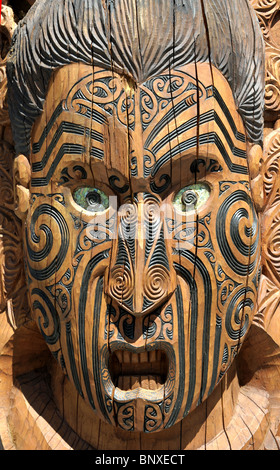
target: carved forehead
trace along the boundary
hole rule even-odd
[[[82,62],[125,73],[138,81],[142,81],[167,69],[195,62],[206,62],[210,59],[212,64],[221,71],[229,83],[239,110],[244,120],[248,138],[257,145],[262,142],[263,127],[264,49],[261,31],[256,16],[246,0],[213,0],[205,2],[203,14],[201,0],[136,0],[120,0],[108,1],[92,0],[75,0],[50,2],[46,0],[38,0],[16,31],[7,64],[7,70],[9,86],[9,106],[17,153],[30,154],[30,131],[35,119],[41,114],[49,81],[53,71],[64,65]]]
[[[48,184],[57,166],[68,156],[89,163],[93,161],[104,164],[107,170],[114,172],[120,170],[127,179],[134,176],[140,178],[155,177],[169,164],[183,158],[196,155],[198,146],[200,156],[216,157],[226,169],[243,175],[247,174],[245,132],[242,120],[237,110],[230,87],[220,72],[207,64],[192,64],[165,72],[142,83],[137,84],[109,71],[80,64],[64,67],[54,74],[49,88],[42,115],[37,121],[32,131],[32,159],[34,176],[32,185],[43,186]]]

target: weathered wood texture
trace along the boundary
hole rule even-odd
[[[0,239],[1,272],[0,278],[0,435],[4,449],[133,449],[138,450],[219,449],[280,449],[279,300],[279,111],[279,2],[251,1],[258,16],[266,44],[266,65],[264,145],[262,152],[263,113],[261,42],[249,27],[241,41],[232,31],[238,31],[238,16],[249,12],[247,1],[217,2],[212,11],[208,2],[195,2],[199,11],[183,40],[180,34],[184,25],[177,10],[169,22],[167,9],[162,31],[155,27],[150,35],[139,34],[145,22],[139,11],[145,2],[132,2],[129,22],[124,11],[106,9],[106,2],[100,2],[102,25],[109,19],[109,36],[100,39],[108,46],[102,48],[88,36],[86,11],[83,15],[83,27],[64,11],[72,41],[55,56],[61,68],[49,63],[48,53],[32,61],[23,27],[19,33],[25,54],[17,57],[12,50],[10,74],[18,85],[10,90],[10,109],[16,131],[13,141],[6,102],[6,51],[15,25],[10,8],[4,6],[1,30],[3,45],[0,115],[1,134],[0,175],[1,180]],[[47,25],[42,20],[42,31],[37,34],[37,51],[49,50]],[[118,48],[119,22],[129,43],[126,51]],[[22,81],[24,55],[33,73]],[[225,48],[233,47],[226,61],[219,37],[223,36]],[[23,270],[23,259],[26,263],[26,279]],[[36,23],[36,13],[28,21]],[[167,36],[168,46],[160,43]]]

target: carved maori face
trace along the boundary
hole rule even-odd
[[[244,127],[235,105],[229,85],[218,71],[206,64],[188,65],[149,79],[140,85],[109,71],[78,64],[65,67],[56,72],[50,85],[43,114],[33,127],[30,190],[31,206],[28,210],[25,228],[25,244],[27,272],[32,313],[51,351],[80,394],[104,420],[127,431],[153,432],[168,428],[183,418],[209,396],[232,362],[251,324],[255,308],[260,270],[259,222],[251,196]]]

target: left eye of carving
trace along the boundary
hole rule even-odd
[[[199,209],[205,204],[208,199],[210,195],[210,188],[207,184],[203,183],[198,183],[200,184],[195,184],[187,186],[183,188],[175,195],[174,199],[173,204],[176,209],[181,211],[186,212]]]
[[[73,197],[74,201],[84,209],[88,211],[98,213],[108,209],[109,205],[109,199],[107,195],[102,191],[96,188],[88,187],[82,187],[74,190]]]

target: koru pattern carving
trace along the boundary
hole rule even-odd
[[[76,0],[49,2],[38,0],[17,29],[11,7],[2,4],[0,75],[0,196],[0,294],[1,394],[0,445],[6,449],[33,445],[39,448],[82,447],[159,449],[164,439],[167,448],[279,448],[278,390],[279,300],[279,202],[280,198],[279,169],[279,0],[186,1],[118,0]],[[45,343],[57,361],[51,361]],[[30,314],[37,323],[40,336]]]
[[[103,419],[126,430],[150,432],[169,427],[184,417],[210,394],[233,360],[252,321],[257,296],[260,262],[259,223],[250,194],[244,127],[237,113],[233,115],[224,95],[228,89],[219,73],[215,72],[216,83],[220,81],[224,88],[213,87],[207,65],[203,64],[198,81],[193,66],[182,67],[150,79],[139,86],[130,86],[119,76],[108,71],[81,65],[76,82],[56,99],[47,99],[43,113],[34,127],[32,136],[31,175],[32,206],[26,230],[27,269],[33,314],[50,349],[80,394]],[[97,198],[103,201],[102,210],[96,209]],[[139,371],[136,376],[133,367],[136,362]],[[58,71],[53,83],[60,79]],[[200,155],[195,154],[199,143]]]

